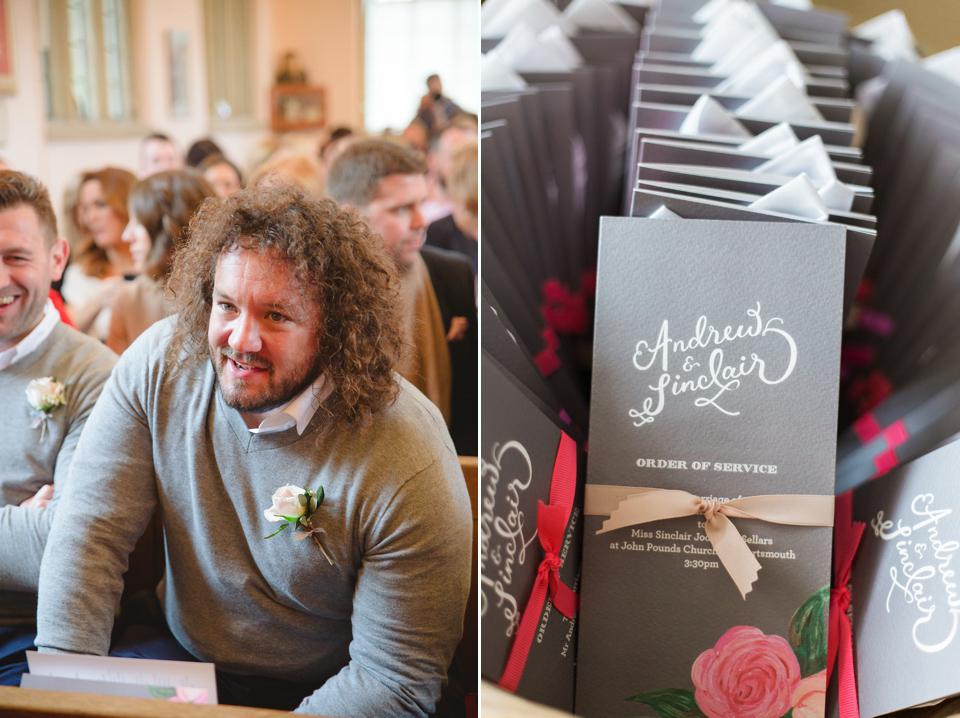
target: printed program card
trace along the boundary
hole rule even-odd
[[[852,568],[853,630],[860,715],[867,718],[946,698],[960,692],[960,680],[956,668],[960,659],[960,485],[957,481],[957,467],[960,463],[960,442],[953,442],[858,488],[854,493],[854,519],[867,524]]]
[[[584,506],[584,552],[577,676],[577,715],[592,716],[777,716],[821,704],[825,690],[826,633],[824,632],[830,582],[831,527],[844,256],[844,228],[752,222],[602,218],[586,493]],[[730,515],[726,539],[734,543],[739,565],[760,564],[752,585],[748,577],[736,584],[708,535],[720,520],[712,512],[726,501],[773,495],[774,514],[796,524],[805,523],[808,509],[821,516],[809,526]],[[666,515],[677,517],[633,522],[654,506],[678,501],[709,513],[677,512],[675,503]],[[769,678],[747,689],[737,682],[751,673]],[[745,508],[755,516],[768,509]]]
[[[27,651],[27,660],[30,673],[23,676],[22,687],[30,688],[138,697],[207,704],[217,704],[215,664],[209,663],[66,654],[56,654]]]
[[[572,590],[578,589],[582,485],[576,486],[579,449],[531,400],[530,395],[497,363],[483,351],[481,361],[484,390],[480,468],[480,613],[482,643],[481,672],[485,679],[498,683],[522,638],[521,623],[526,620],[534,621],[535,632],[526,644],[529,648],[515,694],[567,711],[573,711],[574,668],[576,652],[576,615],[567,618],[556,608],[549,594],[541,607],[530,608],[538,571],[545,557],[544,540],[552,542],[563,565],[559,569],[559,579]],[[542,535],[538,523],[538,500],[550,505],[557,464],[560,450],[572,461],[568,475],[574,489],[567,493],[569,502],[566,521],[557,526],[553,539]],[[527,620],[527,611],[533,610],[536,615]]]

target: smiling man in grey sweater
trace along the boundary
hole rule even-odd
[[[0,171],[0,617],[0,685],[18,685],[26,667],[24,649],[33,649],[38,579],[43,551],[61,489],[66,485],[67,475],[81,431],[117,358],[102,344],[62,323],[48,296],[52,281],[60,278],[69,255],[66,240],[58,237],[56,220],[47,190],[39,181],[20,172]]]
[[[51,532],[41,574],[37,645],[43,650],[106,654],[128,554],[157,506],[161,507],[167,552],[166,577],[159,591],[165,623],[159,632],[120,638],[124,655],[208,660],[217,664],[220,701],[330,715],[424,715],[432,712],[460,633],[469,584],[471,532],[469,498],[443,418],[427,399],[393,372],[402,336],[391,298],[396,278],[362,226],[330,201],[310,199],[297,188],[257,188],[202,205],[170,277],[181,313],[147,331],[123,354],[80,441],[71,476]],[[265,539],[286,521],[295,527]]]

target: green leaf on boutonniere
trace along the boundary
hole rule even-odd
[[[685,689],[663,689],[649,691],[630,697],[624,700],[644,703],[657,713],[660,718],[706,718],[705,714],[698,707],[693,692]]]
[[[825,617],[829,599],[829,586],[825,586],[809,597],[797,610],[792,618],[788,638],[800,665],[801,674],[804,678],[825,670],[827,661],[827,637]]]
[[[278,530],[267,536],[264,538],[270,538],[278,534],[288,528],[290,524],[286,523],[284,523]]]
[[[168,700],[176,695],[176,689],[172,687],[158,686],[153,686],[148,686],[151,696],[154,698],[162,700]]]

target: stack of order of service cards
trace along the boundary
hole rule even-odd
[[[822,697],[826,687],[826,615],[830,578],[836,416],[845,242],[844,228],[828,225],[603,217],[601,224],[588,469],[584,506],[584,534],[576,713],[585,716],[783,716]],[[730,530],[716,547],[707,535],[726,520]]]

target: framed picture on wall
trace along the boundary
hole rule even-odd
[[[322,128],[325,123],[325,111],[324,88],[303,84],[285,83],[275,85],[271,91],[271,128],[276,132],[296,130],[309,130]]]
[[[12,94],[16,92],[16,69],[12,13],[12,3],[8,0],[0,0],[0,93]]]

